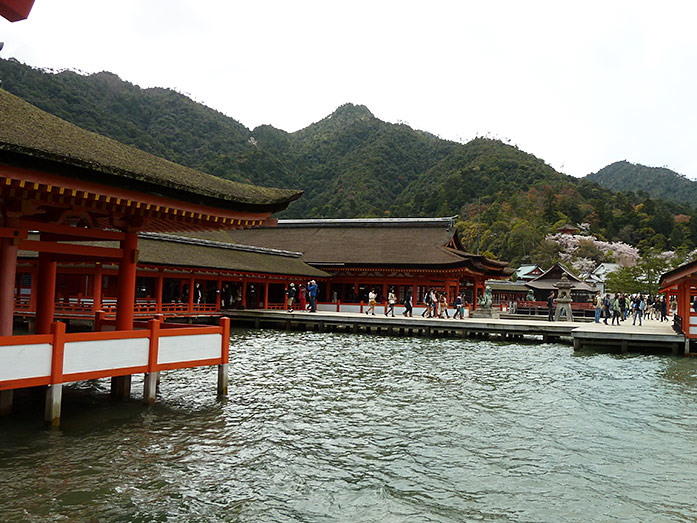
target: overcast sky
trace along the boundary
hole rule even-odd
[[[697,1],[680,1],[446,1],[362,1],[110,0],[36,0],[28,20],[12,23],[0,18],[0,40],[5,42],[2,58],[12,57],[36,67],[94,72],[110,71],[140,87],[172,87],[252,128],[263,123],[293,132],[323,118],[343,103],[364,104],[381,120],[405,123],[448,139],[467,141],[480,134],[508,140],[567,174],[583,176],[617,160],[668,167],[691,178],[697,177]]]

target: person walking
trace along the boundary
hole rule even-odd
[[[387,316],[391,314],[391,317],[394,317],[394,309],[396,302],[396,296],[394,290],[394,288],[391,288],[388,294],[388,308],[386,312],[385,311],[385,316]]]
[[[287,293],[288,299],[288,312],[292,313],[293,311],[293,306],[296,295],[296,289],[294,283],[290,283]]]
[[[602,297],[600,292],[598,292],[595,297],[594,299],[595,311],[595,323],[599,323],[602,311]]]
[[[665,321],[667,322],[669,321],[667,315],[667,303],[665,297],[666,296],[661,296],[660,303],[660,320],[661,322]]]
[[[548,321],[554,321],[554,304],[555,294],[553,290],[548,296],[547,298],[548,314]]]
[[[636,325],[636,321],[638,316],[640,326],[642,326],[642,319],[646,305],[642,295],[640,293],[636,298],[634,302],[634,316],[633,325]]]
[[[366,310],[366,315],[370,314],[375,315],[376,298],[377,296],[374,289],[370,290],[368,298],[369,302],[369,307],[367,311]]]
[[[605,313],[604,324],[608,326],[608,321],[611,317],[612,300],[611,300],[609,292],[605,297],[603,301],[603,306]]]
[[[456,310],[453,316],[453,320],[459,317],[459,319],[464,319],[464,308],[463,304],[462,295],[458,294],[456,298],[455,304],[455,308]]]
[[[442,292],[439,299],[439,318],[443,318],[443,315],[444,317],[449,319],[448,308],[448,304],[446,294],[445,292]]]
[[[422,313],[422,317],[429,317],[431,316],[432,308],[431,295],[431,291],[427,291],[424,297],[424,301],[425,309]]]
[[[413,305],[412,303],[413,295],[411,290],[408,290],[404,301],[405,310],[402,314],[406,317],[413,317]]]
[[[613,303],[612,308],[612,325],[615,325],[615,321],[617,321],[617,325],[620,326],[621,316],[621,309],[619,295],[617,295]]]
[[[315,280],[311,280],[308,284],[307,288],[307,292],[309,297],[310,305],[310,312],[315,314],[316,310],[316,302],[317,292],[318,288]]]
[[[439,297],[438,293],[434,290],[432,290],[431,293],[431,306],[432,308],[430,317],[434,318],[438,317],[439,307]]]

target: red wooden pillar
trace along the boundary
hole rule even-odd
[[[264,309],[268,309],[268,299],[269,283],[268,279],[267,279],[264,284]]]
[[[0,240],[0,336],[11,336],[13,332],[13,322],[16,272],[18,247],[13,239],[9,238],[4,238]]]
[[[57,265],[56,261],[52,260],[49,254],[44,253],[40,253],[39,257],[37,291],[37,296],[36,319],[35,334],[50,334],[55,308],[56,269]]]
[[[137,257],[137,233],[126,233],[125,237],[121,242],[121,247],[124,251],[119,266],[119,276],[117,300],[116,326],[116,330],[133,330],[133,325],[135,298],[136,275]]]
[[[247,282],[246,278],[242,278],[242,302],[241,304],[243,309],[246,309],[246,305],[247,287]]]
[[[119,277],[117,295],[116,330],[133,330],[133,325],[135,301],[136,273],[138,257],[137,242],[137,234],[130,231],[120,243],[123,254],[119,264]],[[130,398],[131,386],[131,375],[111,377],[111,396],[117,398]]]
[[[162,313],[163,297],[163,277],[162,270],[160,269],[156,278],[155,285],[156,312],[158,314]]]
[[[31,274],[31,286],[30,303],[29,310],[36,313],[37,299],[37,291],[38,293],[37,284],[39,276],[38,266],[35,266]]]
[[[195,289],[195,280],[193,275],[193,273],[189,279],[188,285],[189,289],[189,290],[187,310],[190,312],[193,312],[194,299]]]
[[[101,263],[96,263],[95,268],[95,272],[93,276],[93,290],[92,288],[93,302],[92,311],[95,312],[101,309],[102,305],[102,280],[103,272]]]
[[[217,286],[216,291],[216,304],[215,308],[216,312],[220,311],[221,307],[222,289],[222,277],[219,276],[216,283]]]
[[[473,296],[473,300],[472,309],[475,310],[477,309],[478,296],[479,288],[479,280],[475,279],[473,283],[474,283],[473,290],[474,288]]]

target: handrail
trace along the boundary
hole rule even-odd
[[[3,364],[0,373],[0,390],[58,384],[67,382],[123,375],[228,363],[230,319],[222,317],[218,326],[200,326],[178,325],[163,330],[160,318],[148,321],[146,329],[140,330],[66,333],[64,322],[53,322],[50,334],[11,336],[0,337],[0,360]],[[199,344],[191,343],[162,346],[161,340],[178,336],[206,336]],[[220,348],[213,352],[210,335],[220,336]],[[144,339],[148,341],[148,348],[145,354],[140,348]],[[108,342],[118,342],[119,351],[114,351]],[[165,357],[161,362],[158,358],[159,349],[165,350]],[[108,358],[113,355],[116,363],[109,367]],[[90,342],[101,342],[95,346]]]

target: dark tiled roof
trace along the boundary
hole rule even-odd
[[[87,178],[92,181],[149,192],[157,192],[182,201],[191,201],[226,209],[266,212],[273,212],[284,209],[290,202],[300,197],[302,191],[259,187],[230,181],[182,166],[100,135],[87,131],[39,109],[0,88],[0,162],[24,167],[38,165],[47,170],[51,169],[61,172],[67,168],[71,176]]]
[[[452,219],[407,220],[386,222],[382,220],[362,220],[358,223],[347,221],[309,220],[305,222],[299,220],[279,221],[278,227],[242,230],[195,233],[199,237],[212,238],[249,245],[298,251],[302,252],[306,262],[318,267],[352,266],[357,267],[392,266],[436,268],[440,269],[468,267],[492,276],[508,276],[513,272],[506,263],[467,253],[458,248],[448,247],[454,235]]]

